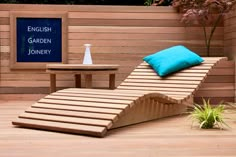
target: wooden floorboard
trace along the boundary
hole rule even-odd
[[[28,157],[37,156],[50,157],[54,156],[61,157],[74,157],[83,156],[88,157],[92,156],[115,157],[128,157],[132,156],[139,157],[161,157],[165,156],[186,157],[236,157],[236,114],[226,114],[225,116],[231,118],[225,120],[231,127],[231,129],[223,130],[219,130],[215,129],[211,130],[200,130],[196,127],[191,128],[191,122],[186,115],[162,119],[122,128],[112,130],[108,132],[108,135],[103,138],[99,138],[70,134],[32,129],[20,128],[13,126],[11,123],[19,114],[32,105],[36,101],[0,101],[0,157]]]

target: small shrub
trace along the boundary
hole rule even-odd
[[[190,115],[191,119],[192,117],[193,124],[196,120],[200,125],[198,126],[203,129],[207,129],[212,128],[216,126],[217,126],[221,129],[223,129],[223,125],[228,126],[224,121],[223,115],[224,109],[225,111],[223,103],[219,103],[217,106],[213,107],[211,106],[210,101],[211,100],[207,100],[203,99],[203,106],[197,104],[195,105],[193,110]]]

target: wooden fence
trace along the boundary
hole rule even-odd
[[[91,52],[94,63],[112,63],[121,65],[117,78],[116,85],[119,85],[137,65],[141,63],[144,56],[174,45],[184,45],[202,56],[206,56],[206,51],[204,43],[204,37],[201,28],[197,26],[191,27],[187,27],[179,21],[181,16],[173,8],[169,7],[123,6],[87,6],[65,5],[18,5],[0,4],[0,74],[0,94],[29,94],[48,93],[49,77],[44,70],[11,70],[9,66],[11,49],[10,46],[10,11],[17,11],[41,12],[52,11],[59,11],[67,13],[68,39],[68,63],[82,63],[83,54],[85,50],[83,44],[88,43],[92,44]],[[219,71],[213,71],[210,77],[196,95],[196,102],[201,97],[212,97],[215,101],[223,99],[228,101],[232,101],[234,97],[234,66],[233,62],[225,62],[224,65],[219,66]],[[224,56],[224,23],[222,22],[218,27],[212,41],[211,56]],[[68,75],[58,75],[58,84],[59,88],[74,87],[73,77]],[[107,77],[99,76],[94,76],[93,86],[96,88],[104,88],[108,87],[108,82]]]

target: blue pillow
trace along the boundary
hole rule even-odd
[[[179,46],[174,46],[160,51],[151,55],[144,57],[143,60],[145,61],[162,77],[172,73],[192,66],[197,65],[204,61],[200,56],[191,51],[185,47],[181,45],[177,45]]]

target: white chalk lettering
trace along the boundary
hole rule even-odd
[[[50,27],[38,27],[28,26],[27,29],[28,32],[52,32],[52,28]]]
[[[50,49],[38,49],[40,50],[34,49],[29,49],[28,54],[29,55],[50,55],[51,51]]]
[[[51,44],[52,43],[51,39],[45,38],[28,38],[28,43],[33,44],[33,43],[42,44],[49,44],[47,43]]]

